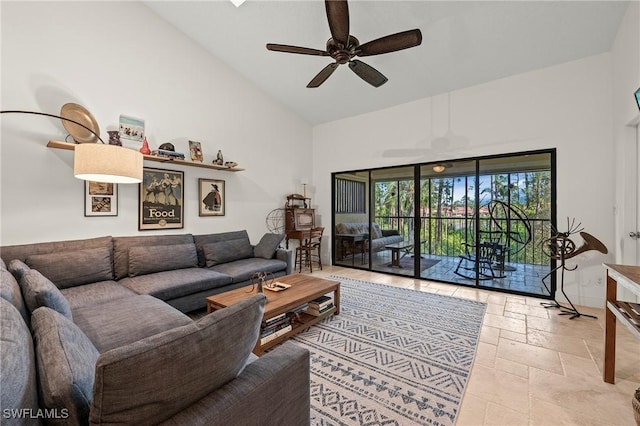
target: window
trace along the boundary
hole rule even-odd
[[[366,212],[365,208],[366,186],[365,182],[357,181],[348,179],[336,178],[336,213],[353,213],[362,214]]]

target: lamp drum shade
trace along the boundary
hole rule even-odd
[[[130,149],[114,145],[91,143],[75,144],[74,155],[74,176],[80,179],[100,182],[129,184],[127,183],[138,183],[142,182],[143,174],[143,156],[140,152]]]

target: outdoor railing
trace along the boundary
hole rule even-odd
[[[420,217],[421,241],[421,254],[456,257],[465,253],[465,243],[473,246],[475,237],[473,219],[462,217]],[[515,239],[501,241],[511,249],[507,253],[505,261],[538,265],[549,264],[549,257],[542,251],[542,242],[549,237],[550,221],[541,219],[528,219],[531,230],[531,240],[525,245],[517,241],[525,235],[523,222],[512,220],[509,224],[509,229]],[[389,229],[398,230],[405,240],[413,239],[414,227],[414,221],[412,217],[401,217],[377,216],[374,221],[384,230]],[[480,230],[495,230],[497,225],[488,218],[481,217],[479,221]],[[502,229],[507,229],[507,219],[497,219],[498,223]]]

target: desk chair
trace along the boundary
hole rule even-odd
[[[294,268],[298,267],[300,273],[302,270],[302,265],[308,266],[311,272],[313,272],[312,265],[315,262],[322,271],[321,252],[321,245],[324,227],[315,227],[310,230],[308,235],[304,240],[300,239],[300,245],[296,249],[296,258]]]

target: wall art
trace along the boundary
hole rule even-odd
[[[198,161],[203,162],[203,153],[201,147],[201,143],[196,141],[191,141],[190,139],[189,144],[189,149],[192,162],[193,161]]]
[[[225,181],[200,178],[199,181],[199,197],[200,201],[199,216],[225,216],[225,200],[226,196],[225,189]]]
[[[149,168],[145,167],[143,171],[143,181],[139,187],[139,230],[180,229],[184,227],[183,217],[184,213],[184,197],[183,188],[184,172],[179,171]]]
[[[125,139],[137,142],[143,142],[145,135],[145,124],[144,120],[124,115],[120,115],[119,122],[119,133],[120,139]]]
[[[86,217],[103,216],[118,216],[118,205],[117,184],[91,181],[85,181],[85,198],[85,210],[84,214]]]

